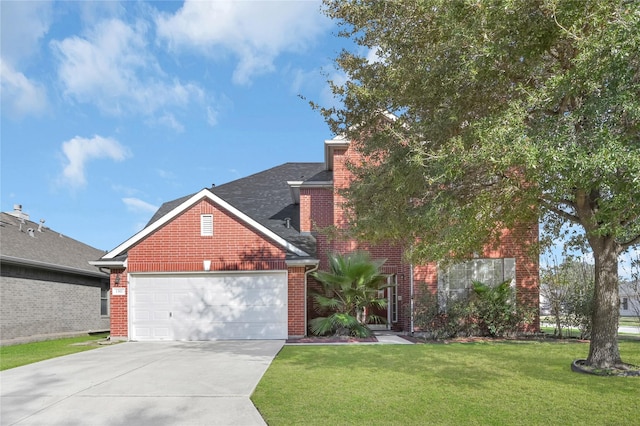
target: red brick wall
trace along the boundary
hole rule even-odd
[[[333,211],[334,195],[332,190],[325,188],[301,188],[300,199],[300,227],[301,232],[309,232],[329,226],[334,224],[334,220]]]
[[[537,256],[533,255],[529,252],[532,243],[538,241],[538,225],[519,225],[511,230],[504,230],[502,236],[500,245],[496,248],[488,247],[479,256],[483,258],[515,258],[516,264],[516,298],[519,305],[528,307],[534,310],[536,317],[534,322],[528,331],[539,331],[539,264]],[[423,265],[415,265],[414,270],[414,280],[417,292],[424,286],[435,294],[438,288],[438,280],[437,267],[435,263]]]
[[[110,334],[115,340],[125,338],[128,336],[128,312],[127,308],[128,304],[128,288],[127,275],[124,269],[112,269],[110,276],[110,286],[111,290],[110,299]],[[125,295],[113,295],[113,289],[116,287],[121,287],[125,288]]]
[[[530,257],[527,251],[531,243],[538,241],[538,225],[534,224],[530,226],[520,226],[511,231],[505,230],[501,244],[496,250],[488,248],[482,256],[491,258],[512,257],[516,259],[516,282],[518,303],[537,308],[539,301],[538,257]],[[396,328],[408,331],[410,327],[410,266],[402,260],[403,248],[390,245],[383,245],[373,247],[350,240],[330,240],[320,233],[317,237],[317,246],[320,269],[328,269],[327,254],[333,251],[343,253],[361,249],[369,251],[374,259],[386,258],[387,260],[383,269],[385,273],[396,274],[398,282],[398,294],[402,300],[398,302],[399,321]],[[333,178],[334,182],[333,213],[333,225],[339,228],[347,227],[346,215],[343,208],[344,198],[336,192],[348,187],[353,177],[347,167],[347,163],[360,161],[361,156],[351,147],[343,149],[337,148],[333,150]],[[437,269],[436,264],[414,265],[414,291],[424,284],[433,291],[437,291]],[[326,209],[330,204],[325,200],[321,208]],[[315,314],[308,303],[310,318]],[[537,330],[539,325],[537,319],[533,329]]]
[[[205,199],[196,204],[153,233],[128,251],[128,272],[203,271],[203,260],[212,260],[211,270],[260,270],[287,269],[284,263],[285,253],[283,249],[246,225],[234,216]],[[213,214],[214,236],[200,236],[200,214]]]
[[[410,304],[409,265],[403,261],[403,251],[401,247],[390,244],[382,244],[375,246],[349,239],[340,239],[335,236],[329,237],[321,232],[317,233],[317,256],[320,261],[319,270],[328,270],[328,254],[332,252],[343,253],[343,254],[359,250],[368,251],[375,260],[387,259],[382,268],[383,274],[397,275],[399,301],[398,306],[398,323],[394,324],[394,328],[406,331],[409,327],[410,317],[409,302]],[[319,197],[319,192],[310,193],[312,197],[318,197],[318,199],[311,202],[317,211],[310,214],[323,219],[331,219],[330,224],[323,220],[318,220],[316,225],[322,224],[323,226],[332,225],[339,229],[347,228],[347,217],[343,205],[345,198],[339,194],[340,190],[348,187],[353,177],[347,166],[348,162],[358,161],[360,157],[352,148],[333,148],[333,178],[334,190],[332,196]],[[311,298],[307,303],[308,315],[310,320],[318,315],[313,306]],[[309,292],[322,288],[315,280],[310,279]],[[321,231],[321,226],[316,226],[313,231]]]
[[[119,273],[120,279],[119,287],[126,287],[127,296],[111,296],[111,333],[113,337],[127,337],[128,333],[127,301],[129,292],[127,286],[127,273],[144,272],[170,272],[203,271],[203,260],[211,260],[211,271],[242,270],[286,270],[285,250],[210,201],[205,199],[199,202],[145,238],[128,251],[127,270],[111,271],[111,287],[115,287],[115,278]],[[304,313],[304,286],[300,284],[298,270],[290,274],[289,280],[295,287],[289,289],[289,310],[294,312],[294,318],[299,318],[299,312]],[[214,230],[213,236],[204,237],[200,235],[200,214],[213,214]],[[297,327],[289,333],[298,332],[301,327],[304,335],[304,318]]]
[[[306,334],[305,313],[305,275],[306,267],[290,267],[288,271],[288,336],[303,336]]]

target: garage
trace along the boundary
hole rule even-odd
[[[287,339],[287,271],[262,271],[257,272],[166,274],[131,274],[129,286],[129,335],[132,340],[145,341],[178,340],[257,339]]]

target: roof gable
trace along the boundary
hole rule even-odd
[[[204,189],[193,195],[176,200],[169,205],[174,207],[163,215],[155,220],[150,221],[149,225],[139,232],[102,257],[103,260],[110,260],[125,252],[131,247],[141,241],[155,231],[171,221],[183,212],[187,210],[203,199],[208,199],[215,204],[240,220],[250,227],[269,238],[276,243],[288,251],[302,257],[309,257],[308,253],[302,250],[281,236],[230,204],[208,189]],[[165,210],[169,209],[164,204]]]

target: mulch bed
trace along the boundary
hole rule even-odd
[[[627,365],[626,368],[597,369],[586,364],[586,360],[580,359],[578,360],[574,360],[571,366],[572,371],[578,373],[595,375],[602,376],[612,376],[635,377],[640,377],[640,366],[631,365]]]

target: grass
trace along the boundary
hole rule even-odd
[[[574,342],[511,342],[391,345],[284,346],[255,390],[252,400],[270,426],[295,424],[324,425],[364,424],[369,425],[461,425],[523,424],[530,425],[595,425],[640,424],[637,411],[640,378],[602,377],[579,374],[569,371],[572,359],[586,358],[589,344]],[[640,365],[640,341],[620,341],[621,356],[627,362]]]
[[[637,327],[640,326],[640,320],[636,317],[619,317],[619,326]],[[544,323],[555,324],[555,319],[551,316],[541,316],[540,321]]]
[[[553,317],[546,316],[548,317],[541,317],[541,324],[540,330],[546,334],[553,335],[555,330],[555,322]],[[635,317],[619,317],[619,327],[640,327],[640,321]],[[572,337],[580,337],[580,330],[575,327],[563,327],[562,331],[563,333],[563,337],[571,338]],[[619,336],[638,336],[638,333],[619,332]]]
[[[100,346],[96,344],[89,344],[108,337],[109,333],[98,334],[44,341],[0,347],[0,371],[45,360],[78,352],[94,349]],[[86,344],[77,345],[81,343],[88,343]]]
[[[620,317],[619,320],[619,326],[623,326],[636,327],[640,326],[640,321],[638,318],[634,317]]]

